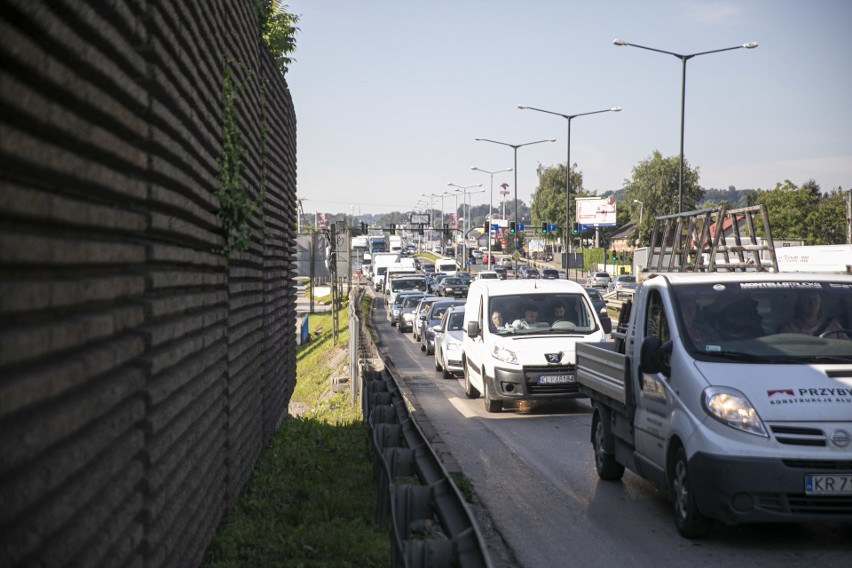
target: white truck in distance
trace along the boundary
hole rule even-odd
[[[646,277],[631,301],[625,304],[612,343],[576,345],[579,388],[591,398],[593,410],[591,436],[598,476],[604,480],[620,480],[626,467],[669,492],[677,530],[685,537],[704,537],[714,519],[730,525],[758,522],[852,522],[852,274],[783,273],[744,261],[738,267],[726,259],[726,271],[684,272],[685,264],[675,264],[679,271]],[[650,248],[655,258],[695,239],[690,235],[682,242],[665,237],[666,248]],[[726,252],[758,253],[754,245],[740,244]],[[692,259],[702,257],[700,246],[691,253]],[[716,258],[716,246],[709,247],[710,258]]]

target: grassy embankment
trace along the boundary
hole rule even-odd
[[[287,416],[261,455],[234,508],[223,521],[205,557],[203,566],[383,567],[390,565],[390,546],[387,528],[376,523],[377,486],[373,475],[367,429],[358,404],[351,405],[349,391],[331,393],[330,377],[344,375],[348,366],[348,317],[345,305],[338,315],[339,329],[337,345],[333,345],[331,314],[310,314],[310,333],[320,328],[324,331],[297,350],[297,383],[291,401],[305,409],[301,416]],[[369,314],[369,299],[365,294],[362,306],[364,315]]]

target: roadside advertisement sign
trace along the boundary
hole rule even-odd
[[[576,199],[576,220],[580,225],[595,226],[616,226],[616,205],[613,195],[605,198],[595,197]]]

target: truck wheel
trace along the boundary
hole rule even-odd
[[[686,454],[683,447],[678,447],[672,460],[668,474],[670,489],[670,494],[677,531],[685,538],[700,538],[706,536],[711,522],[700,513],[697,507],[691,485]]]
[[[492,413],[498,413],[502,411],[503,405],[501,401],[492,399],[491,396],[490,390],[488,386],[488,379],[483,372],[484,402],[485,408],[487,412]]]
[[[596,412],[593,427],[594,428],[593,443],[596,470],[600,479],[610,481],[616,481],[622,478],[625,470],[624,466],[615,461],[613,454],[607,453],[604,448],[605,446],[605,441],[610,434],[609,429],[600,415]]]
[[[463,365],[464,375],[464,390],[465,394],[468,399],[477,399],[480,395],[479,391],[470,383],[470,372],[467,361],[465,358]]]

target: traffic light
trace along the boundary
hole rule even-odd
[[[512,235],[513,234],[516,232],[516,223],[513,221],[511,221],[509,227],[509,231]]]
[[[361,233],[362,235],[366,235],[368,232],[367,223],[362,221],[360,224],[361,229]]]
[[[397,224],[391,223],[390,222],[390,227],[389,231],[391,235],[395,235],[396,225]]]
[[[542,235],[546,235],[547,233],[547,223],[544,221],[542,221],[541,224],[541,233]]]
[[[490,227],[490,222],[489,220],[485,220],[484,223],[484,230],[486,234],[489,233]]]
[[[579,233],[579,223],[577,222],[573,222],[572,225],[572,234],[574,235],[578,235]]]
[[[611,260],[615,262],[616,261],[618,260],[618,255],[616,250],[614,249],[613,248],[612,253]]]

